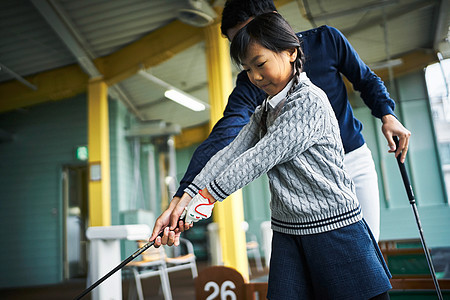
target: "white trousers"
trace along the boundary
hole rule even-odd
[[[362,209],[363,215],[371,230],[377,242],[379,240],[380,228],[380,205],[378,185],[377,175],[374,162],[370,150],[365,143],[363,146],[350,152],[345,155],[344,160],[345,168],[353,180],[355,185],[357,197]]]

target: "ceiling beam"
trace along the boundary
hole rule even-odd
[[[315,21],[322,21],[335,18],[344,17],[350,15],[351,15],[362,12],[368,12],[368,11],[381,9],[387,6],[395,5],[399,2],[398,1],[392,0],[381,0],[383,1],[378,1],[365,4],[360,6],[342,10],[330,13],[324,13],[312,16],[310,17]]]
[[[188,147],[194,144],[203,142],[208,136],[210,132],[210,128],[208,123],[205,124],[181,130],[181,134],[175,136],[175,145],[176,149],[179,149]]]
[[[37,87],[26,80],[23,77],[7,67],[1,63],[0,64],[0,71],[2,71],[8,73],[18,80],[20,82],[28,87],[33,90],[37,90]]]
[[[289,3],[295,0],[274,0],[274,3],[277,8],[284,5]]]
[[[91,77],[97,77],[102,76],[92,62],[93,54],[83,44],[81,36],[73,25],[60,6],[53,2],[38,0],[31,0],[32,3],[49,25],[53,29],[75,58],[77,59],[78,63],[87,74]]]
[[[59,100],[72,97],[85,91],[89,80],[88,76],[77,64],[52,70],[34,75],[25,77],[27,81],[38,87],[38,90],[34,91],[15,80],[13,80],[0,84],[0,108],[0,112],[3,112],[25,107],[53,100]]]
[[[201,29],[186,25],[178,21],[174,21],[168,25],[152,32],[141,39],[114,53],[104,57],[95,59],[94,64],[103,75],[109,87],[135,74],[144,66],[148,68],[163,62],[193,45],[203,40],[203,33]],[[77,65],[72,65],[44,72],[32,76],[24,77],[28,82],[40,88],[36,91],[32,91],[19,82],[14,80],[6,82],[0,84],[0,112],[16,109],[45,102],[51,100],[61,100],[86,91],[89,76]]]
[[[394,12],[387,13],[386,18],[390,21],[408,14],[412,12],[434,6],[438,4],[438,0],[427,0],[423,1],[421,0],[413,3],[397,7]],[[384,22],[384,16],[377,16],[379,17],[370,18],[366,19],[362,22],[353,27],[341,30],[342,33],[348,38],[354,34],[376,26],[382,25]]]
[[[438,61],[436,56],[433,51],[429,50],[418,50],[399,57],[403,63],[397,66],[393,67],[394,78],[402,76],[418,70],[423,69],[429,65]],[[388,68],[383,68],[385,69],[374,70],[374,73],[378,76],[385,82],[389,82],[389,73]],[[349,93],[354,91],[352,84],[344,77],[344,82]]]
[[[436,51],[437,50],[439,49],[439,45],[440,43],[445,41],[445,39],[449,30],[448,21],[449,23],[448,16],[448,12],[450,9],[450,0],[441,0],[440,6],[438,12],[438,17],[436,21],[436,26],[433,47]]]
[[[131,44],[114,53],[94,60],[94,62],[104,76],[106,83],[110,86],[134,75],[143,68],[147,69],[157,65],[169,59],[175,55],[204,40],[203,32],[201,28],[189,26],[178,21],[175,21],[162,28],[152,32],[138,41]]]
[[[125,89],[120,86],[120,83],[114,85],[109,87],[108,92],[108,94],[112,97],[117,99],[121,101],[125,106],[129,108],[129,110],[137,116],[141,121],[145,119],[141,111],[137,109],[137,108],[130,98],[130,97],[125,90]]]
[[[94,60],[94,62],[104,77],[106,83],[110,86],[134,75],[143,68],[147,69],[166,61],[175,55],[204,40],[203,28],[189,26],[177,20],[149,34],[138,41],[131,44],[114,53]],[[277,0],[273,2],[278,6],[282,6],[294,0]]]
[[[43,1],[39,0],[30,0],[51,27],[57,34],[72,54],[77,60],[82,69],[88,74],[90,78],[102,77],[102,75],[92,61],[96,55],[82,36],[62,7],[54,0]],[[118,84],[110,87],[110,93],[121,101],[141,120],[143,119],[142,115],[136,108],[125,93]]]
[[[430,64],[437,62],[437,57],[433,51],[421,50],[416,51],[412,52],[405,55],[401,56],[403,63],[397,66],[393,67],[394,77],[399,77],[418,70],[423,69]],[[383,81],[388,82],[389,80],[389,73],[387,68],[374,71]]]
[[[96,71],[102,74],[107,84],[111,86],[134,75],[143,68],[148,68],[158,65],[199,42],[204,40],[203,29],[186,25],[177,20],[165,26],[154,31],[137,41],[112,54],[92,60]],[[40,88],[36,91],[31,91],[15,80],[6,82],[0,84],[0,112],[12,110],[53,100],[59,100],[73,96],[86,91],[89,78],[78,65],[71,65],[26,77],[27,81]],[[71,35],[62,30],[59,35],[72,40],[67,45],[73,49],[70,45],[75,45],[76,49],[85,51],[78,51],[76,56],[86,72],[88,68],[83,59],[90,57],[90,52],[77,40],[77,36]],[[40,5],[38,1],[32,2],[39,7],[44,13],[52,7],[46,5]],[[291,0],[274,0],[278,7],[293,1]],[[61,22],[65,19],[53,19],[54,15],[51,22]],[[89,76],[97,74],[90,69]],[[70,27],[65,29],[70,31]]]

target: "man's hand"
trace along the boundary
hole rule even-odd
[[[194,196],[185,209],[182,215],[185,219],[185,224],[192,224],[193,222],[197,222],[201,220],[209,218],[212,214],[212,211],[214,207],[215,199],[211,200],[204,195],[200,190],[196,196]]]
[[[395,157],[401,154],[401,162],[404,163],[408,149],[409,141],[411,134],[411,132],[404,127],[393,115],[388,114],[382,117],[382,121],[383,123],[382,127],[382,131],[384,135],[388,142],[388,145],[390,149],[389,152],[391,153],[395,152]],[[396,135],[399,139],[399,147],[397,148],[395,143],[392,137]]]
[[[179,243],[179,238],[182,231],[184,231],[184,225],[182,221],[179,222],[178,227],[173,229],[175,230],[170,230],[169,225],[171,215],[173,211],[181,200],[181,197],[174,197],[171,202],[169,206],[158,218],[155,223],[153,231],[149,241],[155,240],[154,246],[157,248],[162,245],[167,245],[171,246],[173,245],[178,246],[180,242]],[[158,236],[161,232],[163,230],[163,237]]]

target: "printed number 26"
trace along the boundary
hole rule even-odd
[[[212,289],[212,293],[208,296],[206,300],[210,300],[219,299],[216,297],[220,295],[220,300],[237,300],[236,295],[232,289],[236,288],[235,284],[231,281],[227,280],[219,287],[219,285],[215,282],[211,281],[206,283],[204,289],[206,291],[211,291]],[[227,288],[231,288],[228,291]]]

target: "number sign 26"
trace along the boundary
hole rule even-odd
[[[196,292],[196,300],[241,300],[245,298],[244,289],[245,282],[241,274],[234,269],[221,266],[214,266],[203,270],[197,278],[195,282]]]
[[[226,280],[228,281],[223,282],[221,286],[219,288],[219,286],[216,282],[212,281],[207,282],[204,288],[205,292],[213,292],[205,299],[208,300],[212,300],[216,299],[225,300],[237,300],[236,295],[234,291],[236,287],[234,283],[232,281]]]

